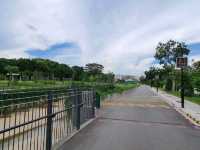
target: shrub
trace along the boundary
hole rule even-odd
[[[166,88],[165,86],[166,91],[171,91],[172,89],[172,87],[173,83],[171,79],[167,79],[166,84]]]

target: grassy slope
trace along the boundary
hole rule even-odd
[[[72,85],[72,81],[57,81],[45,80],[42,80],[38,81],[14,81],[10,82],[10,84],[8,87],[8,81],[0,81],[0,90],[3,89],[15,89],[19,90],[23,89],[42,88],[49,88],[60,87],[64,87]],[[77,81],[73,81],[73,85],[80,86],[89,86],[94,87],[99,94],[103,97],[105,97],[113,93],[121,93],[124,91],[134,88],[138,86],[138,84],[130,83],[120,83],[112,85],[104,83],[85,82]]]
[[[64,86],[69,85],[70,83],[70,81],[65,82],[59,81],[50,81],[41,80],[37,81],[13,81],[9,83],[9,81],[0,81],[0,88],[3,89],[1,88],[8,89],[17,89],[32,88],[36,88],[49,87]]]

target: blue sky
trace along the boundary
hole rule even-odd
[[[28,49],[26,50],[27,54],[33,58],[40,58],[51,59],[61,63],[66,63],[67,61],[69,65],[83,65],[80,62],[81,52],[80,47],[75,43],[65,42],[63,43],[57,43],[48,47],[47,49]]]
[[[22,0],[1,0],[0,4],[0,57],[13,58],[17,58],[24,57],[29,58],[40,57],[47,58],[71,65],[84,65],[90,62],[102,63],[105,67],[105,71],[111,71],[118,74],[133,74],[140,75],[154,63],[153,56],[155,52],[155,48],[159,41],[164,42],[170,39],[186,42],[191,50],[190,59],[200,60],[200,13],[199,8],[200,4],[200,0],[168,0],[166,1],[160,0],[108,0]]]

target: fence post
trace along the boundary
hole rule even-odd
[[[47,111],[47,123],[46,138],[46,150],[51,150],[52,144],[52,95],[49,91],[48,96]]]
[[[81,101],[79,93],[80,95],[79,91],[80,93],[79,89],[76,89],[76,97],[75,95],[76,99],[76,111],[77,109],[76,113],[77,117],[76,115],[76,127],[78,131],[80,128],[80,115]]]
[[[96,117],[95,116],[95,103],[96,99],[95,90],[93,89],[91,89],[92,93],[92,118]]]
[[[96,97],[96,102],[95,100],[96,104],[96,108],[99,109],[100,109],[101,105],[101,101],[100,94],[97,92],[94,93]]]

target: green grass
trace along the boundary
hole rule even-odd
[[[77,87],[85,86],[88,87],[92,87],[101,95],[102,99],[105,97],[114,93],[121,93],[124,91],[137,87],[140,84],[134,83],[119,83],[115,84],[105,83],[89,82],[77,81],[63,81],[45,80],[27,81],[12,81],[10,82],[6,80],[0,80],[0,90],[5,89],[23,90],[26,89],[40,89],[53,88],[68,87],[73,85]]]
[[[190,96],[192,97],[185,96],[185,99],[192,102],[200,105],[200,96]],[[180,92],[168,92],[168,93],[178,97],[182,97],[180,95]]]
[[[48,88],[52,87],[63,86],[69,84],[69,82],[53,81],[40,80],[36,81],[9,81],[11,82],[7,81],[0,81],[0,89],[20,89],[35,88],[40,88],[44,87]]]
[[[139,86],[139,84],[135,83],[123,83],[119,84],[116,84],[115,87],[115,92],[120,93],[121,93],[130,89],[131,89],[135,88]]]
[[[135,83],[117,83],[116,85],[115,83],[113,88],[109,88],[99,89],[97,87],[97,91],[101,96],[102,101],[106,96],[111,95],[115,93],[121,93],[128,90],[133,89],[139,86],[139,84]]]
[[[10,82],[6,80],[0,80],[0,90],[3,89],[13,89],[18,90],[23,89],[40,88],[48,88],[63,87],[67,87],[72,85],[79,86],[91,86],[93,87],[97,85],[110,85],[106,83],[87,82],[79,81],[60,81],[48,80],[44,80],[28,81],[10,81]]]

